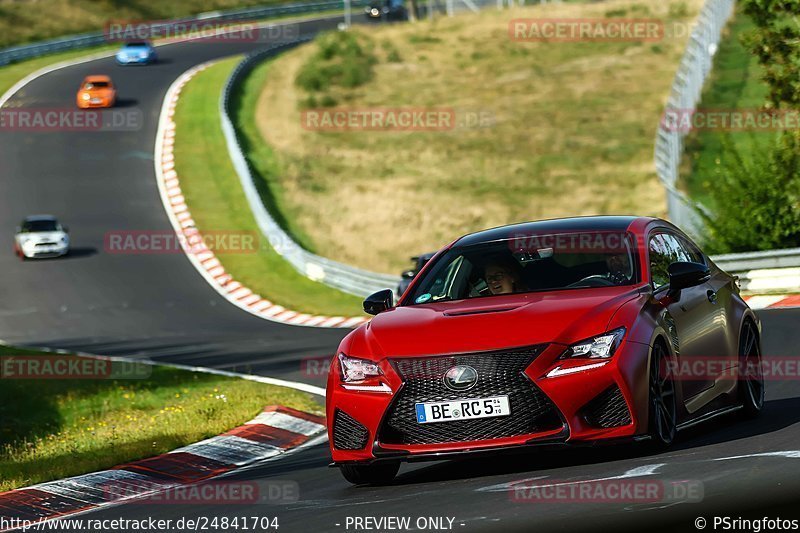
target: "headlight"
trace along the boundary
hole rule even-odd
[[[561,355],[560,359],[577,358],[605,359],[611,357],[623,339],[626,329],[622,327],[572,345]]]
[[[84,100],[88,100],[90,99],[90,95],[87,93],[83,93],[82,95],[82,99]]]
[[[382,372],[376,363],[361,359],[353,358],[340,353],[338,357],[340,365],[341,374],[343,382],[358,382],[370,377],[376,377],[382,375]]]

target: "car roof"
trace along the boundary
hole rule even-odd
[[[88,83],[104,81],[102,82],[111,82],[111,78],[109,76],[105,75],[89,75],[84,78],[84,82]]]
[[[482,243],[511,239],[520,235],[558,233],[574,231],[586,231],[590,230],[605,231],[626,231],[636,220],[658,220],[646,217],[628,216],[587,216],[583,217],[562,218],[528,222],[498,227],[469,234],[462,237],[455,242],[453,246],[467,246]]]
[[[57,217],[50,215],[43,214],[41,215],[34,215],[28,216],[23,219],[23,222],[47,221],[57,221]]]

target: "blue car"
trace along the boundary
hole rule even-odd
[[[150,43],[145,41],[127,42],[117,53],[115,57],[118,64],[122,65],[137,64],[141,65],[145,64],[154,63],[157,59],[156,51]]]

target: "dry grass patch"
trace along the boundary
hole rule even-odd
[[[686,38],[666,37],[658,43],[622,42],[512,42],[508,36],[508,21],[518,17],[618,17],[663,19],[667,27],[694,20],[702,0],[656,4],[618,0],[601,4],[532,6],[499,12],[493,10],[404,26],[355,28],[369,40],[378,59],[371,82],[355,88],[334,87],[325,92],[342,108],[421,106],[455,108],[458,120],[481,113],[492,118],[490,127],[459,127],[447,132],[318,132],[303,130],[299,113],[310,96],[295,83],[298,72],[316,51],[314,43],[283,55],[272,64],[256,108],[256,123],[263,138],[274,150],[277,170],[264,177],[275,192],[275,202],[306,245],[324,256],[378,271],[395,272],[406,266],[409,254],[435,249],[467,231],[531,219],[608,213],[665,215],[665,201],[652,164],[654,135]]]

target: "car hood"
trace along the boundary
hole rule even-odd
[[[22,241],[23,240],[35,243],[46,242],[60,242],[61,239],[68,236],[65,232],[57,231],[52,232],[40,232],[22,233],[17,235],[18,240]]]
[[[626,302],[639,296],[638,286],[552,291],[398,307],[379,314],[368,323],[350,334],[342,344],[342,350],[352,356],[378,358],[474,352],[547,343],[570,344],[607,331],[614,313]]]

